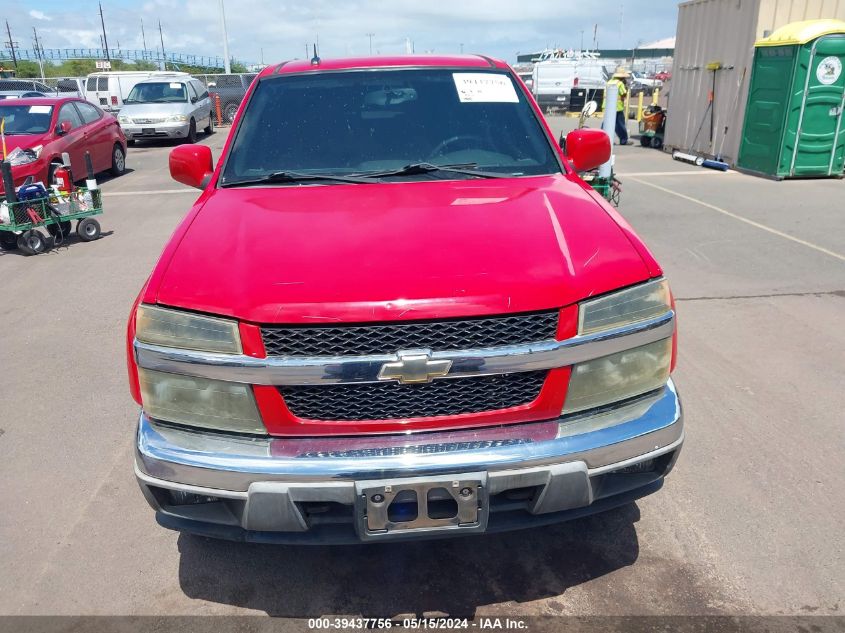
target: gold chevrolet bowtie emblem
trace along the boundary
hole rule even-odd
[[[402,384],[431,382],[435,378],[439,378],[447,375],[452,365],[452,360],[432,360],[430,350],[412,350],[398,352],[398,361],[385,363],[381,368],[378,376],[379,380],[396,380]]]

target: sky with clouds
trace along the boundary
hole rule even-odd
[[[594,24],[598,24],[597,42],[600,48],[628,48],[675,35],[678,0],[582,0],[578,2],[566,0],[370,0],[224,0],[231,56],[247,62],[259,62],[262,52],[266,63],[305,56],[305,45],[319,39],[322,57],[368,54],[371,34],[374,54],[404,53],[406,37],[412,41],[416,52],[450,53],[455,52],[477,52],[514,62],[517,52],[531,52],[548,46],[579,47],[583,31],[585,45],[592,46]],[[143,19],[148,49],[158,43],[157,23],[161,20],[166,51],[222,56],[222,40],[218,0],[102,0],[110,47],[142,48],[141,23]],[[15,39],[23,48],[31,48],[32,28],[36,26],[44,48],[99,47],[100,24],[96,0],[2,0],[2,18],[8,19]]]

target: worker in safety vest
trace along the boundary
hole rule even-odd
[[[625,111],[625,105],[628,92],[628,83],[630,79],[630,72],[623,68],[619,67],[608,82],[609,87],[612,83],[618,87],[616,110],[616,119],[615,130],[621,145],[628,145],[633,143],[628,140],[627,121],[627,114]],[[605,108],[607,107],[605,97]]]

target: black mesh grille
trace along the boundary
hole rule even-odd
[[[537,398],[544,382],[546,370],[520,373],[480,377],[436,380],[430,383],[411,385],[395,383],[370,383],[318,386],[283,386],[278,388],[291,412],[299,418],[333,421],[377,420],[445,416],[504,409],[530,403]]]
[[[526,343],[555,338],[558,319],[557,311],[497,317],[488,317],[456,320],[327,327],[284,327],[265,326],[261,328],[267,354],[273,356],[326,356],[359,355],[392,353],[399,350],[425,348],[439,351],[473,349]]]

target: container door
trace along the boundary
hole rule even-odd
[[[803,113],[800,121],[797,145],[790,171],[792,176],[828,176],[843,172],[843,152],[845,148],[845,131],[843,127],[843,108],[845,97],[845,34],[821,37],[814,43],[810,57],[804,97]]]
[[[779,46],[777,47],[761,47],[756,50],[749,90],[747,106],[738,161],[739,167],[770,176],[782,175],[778,172],[778,163],[786,125],[788,103],[790,98],[790,86],[793,80],[796,46]]]

